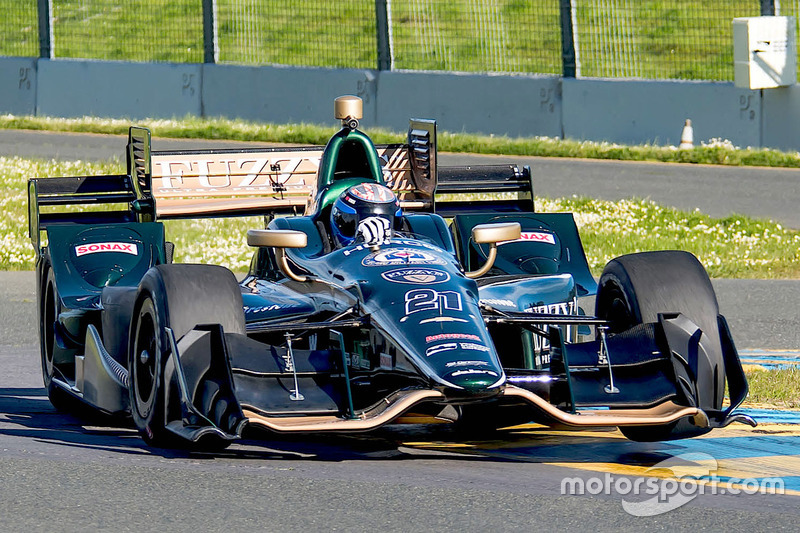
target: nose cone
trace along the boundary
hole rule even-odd
[[[504,381],[502,374],[491,368],[469,367],[454,370],[443,377],[447,382],[467,392],[476,393],[487,392],[489,389],[496,390]]]

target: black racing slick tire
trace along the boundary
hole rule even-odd
[[[172,329],[176,341],[199,324],[220,324],[226,332],[243,334],[245,330],[241,292],[234,276],[229,270],[218,266],[202,265],[169,264],[153,267],[147,272],[140,283],[131,324],[128,355],[130,408],[132,418],[143,439],[152,446],[170,448],[195,447],[166,428],[168,419],[180,419],[180,405],[176,405],[177,392],[168,396],[172,399],[167,406],[167,386],[177,391],[177,383],[166,383],[164,378],[166,362],[171,353],[170,342],[166,328]],[[210,438],[197,447],[221,449],[227,446],[225,442],[209,442]]]
[[[56,337],[56,323],[61,309],[54,275],[48,256],[43,261],[41,269],[38,304],[39,318],[40,350],[43,382],[50,403],[60,412],[72,412],[76,406],[77,401],[67,392],[53,382],[54,376],[58,375],[60,362],[74,356],[75,350],[70,350],[60,347]]]
[[[718,324],[719,309],[714,289],[704,268],[694,255],[681,251],[658,251],[625,255],[612,260],[606,266],[600,278],[596,302],[596,316],[609,322],[609,334],[619,333],[639,324],[658,321],[658,313],[681,313],[699,327],[703,334],[702,343],[711,363],[710,369],[693,369],[686,373],[694,378],[693,388],[706,388],[697,395],[702,398],[700,409],[719,410],[722,406],[725,378],[723,353]],[[689,437],[705,433],[709,429],[697,428],[684,419],[676,423],[661,426],[619,428],[628,439],[639,441],[658,441]],[[697,400],[688,397],[687,402],[691,404]],[[704,372],[700,376],[694,372]]]

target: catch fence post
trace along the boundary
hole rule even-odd
[[[52,5],[51,0],[37,0],[39,35],[39,58],[53,59],[53,43],[52,20]]]
[[[203,22],[203,31],[204,63],[217,63],[219,52],[217,41],[217,9],[216,0],[202,0]]]
[[[376,16],[377,65],[378,70],[392,70],[391,44],[390,33],[390,9],[389,5],[390,0],[375,0]]]
[[[563,77],[568,78],[575,78],[580,76],[580,64],[578,56],[577,35],[575,30],[576,20],[576,16],[574,0],[560,0],[560,19],[562,42],[562,51]]]
[[[761,6],[761,16],[772,16],[779,15],[779,11],[780,9],[779,4],[779,0],[760,0]]]

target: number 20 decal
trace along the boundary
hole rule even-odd
[[[415,289],[405,293],[405,311],[407,316],[417,312],[435,310],[447,310],[462,311],[461,298],[459,293],[452,291],[438,291],[430,289]]]

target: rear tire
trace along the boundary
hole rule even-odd
[[[166,383],[164,379],[165,364],[170,354],[170,344],[166,328],[173,329],[176,342],[185,334],[199,324],[221,324],[226,332],[245,333],[244,316],[240,290],[234,276],[229,270],[219,266],[170,264],[152,267],[141,281],[132,320],[128,355],[130,408],[134,423],[145,441],[154,447],[222,450],[230,443],[214,437],[204,438],[201,442],[192,443],[181,438],[166,428],[168,412],[172,419],[181,415],[179,405],[174,405],[178,393],[176,383]],[[168,387],[172,387],[169,406],[166,392]]]
[[[700,384],[710,384],[711,390],[698,390],[700,409],[721,410],[724,394],[725,376],[721,342],[717,318],[719,313],[717,300],[709,278],[704,268],[692,254],[680,251],[658,251],[626,255],[614,259],[607,264],[600,278],[596,302],[596,317],[609,321],[611,334],[619,333],[639,324],[658,321],[658,313],[681,313],[698,326],[703,333],[702,342],[712,364],[712,369],[687,369],[688,375],[693,376],[695,389]],[[640,441],[657,441],[696,436],[708,432],[708,428],[699,428],[682,419],[676,423],[654,427],[628,427],[619,429],[628,439]],[[690,404],[695,399],[687,399]],[[698,376],[696,372],[705,372]]]

